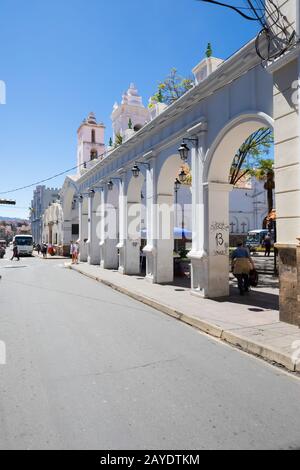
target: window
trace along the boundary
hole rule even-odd
[[[95,131],[94,128],[91,132],[91,142],[94,143],[96,142],[96,138]]]
[[[79,224],[72,224],[72,236],[77,235],[79,235]]]
[[[92,150],[90,155],[90,159],[93,160],[98,158],[98,155],[97,150]]]

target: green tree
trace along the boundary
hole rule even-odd
[[[182,96],[194,86],[194,81],[189,78],[185,78],[177,74],[177,69],[173,68],[170,73],[164,81],[159,83],[157,92],[152,96],[152,101],[169,105],[176,101],[176,100]]]
[[[115,144],[116,147],[122,145],[123,141],[123,138],[119,132],[117,135],[116,133]]]
[[[235,185],[247,175],[251,175],[263,180],[265,178],[268,171],[272,170],[273,164],[273,160],[270,158],[266,158],[274,141],[272,129],[267,128],[261,128],[250,136],[249,137],[240,148],[234,158],[230,172],[230,176],[229,180],[230,184]]]

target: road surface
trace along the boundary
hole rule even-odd
[[[110,289],[65,268],[63,261],[26,258],[19,261],[0,260],[0,341],[5,342],[7,355],[6,365],[0,365],[0,449],[262,449],[300,449],[300,380],[284,372],[200,333],[192,328]]]

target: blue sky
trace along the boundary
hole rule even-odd
[[[109,0],[0,0],[0,79],[5,81],[7,88],[7,104],[0,106],[0,192],[35,182],[76,165],[76,130],[83,119],[91,110],[107,125],[106,140],[111,136],[110,116],[114,102],[120,100],[122,94],[133,80],[146,102],[155,89],[158,81],[164,78],[173,66],[183,75],[189,75],[192,68],[203,56],[208,42],[212,43],[214,55],[225,59],[255,35],[257,26],[255,22],[247,22],[233,12],[193,0]],[[17,199],[17,208],[5,208],[0,206],[0,216],[27,216],[33,190],[25,190],[8,196]],[[52,181],[49,186],[58,186],[63,183],[62,178]]]

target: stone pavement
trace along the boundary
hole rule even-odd
[[[116,271],[102,269],[98,266],[92,266],[82,262],[77,266],[67,262],[65,266],[89,277],[177,319],[195,327],[204,332],[240,348],[245,351],[259,356],[267,360],[283,366],[292,371],[300,371],[300,328],[279,321],[278,300],[278,289],[272,277],[264,279],[265,285],[261,288],[254,289],[250,294],[244,297],[240,297],[236,288],[232,286],[230,298],[215,300],[203,299],[191,294],[190,289],[177,285],[162,285],[152,284],[142,277],[121,275]]]

